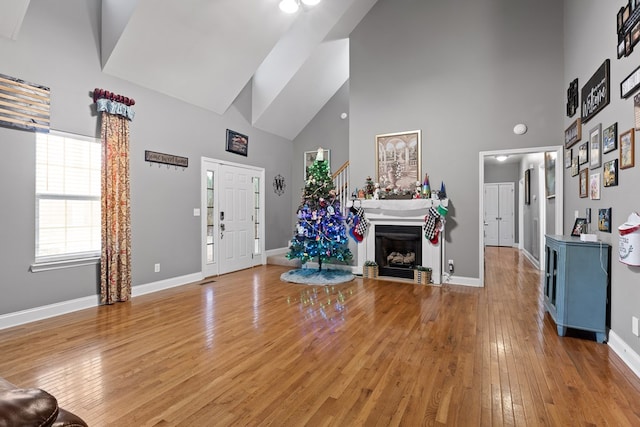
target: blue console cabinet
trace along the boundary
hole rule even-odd
[[[545,255],[546,259],[544,283],[544,304],[557,326],[558,336],[564,336],[567,328],[572,328],[595,332],[597,341],[601,343],[606,341],[606,332],[608,297],[610,248],[609,244],[598,242],[582,242],[579,237],[552,235],[546,235]]]

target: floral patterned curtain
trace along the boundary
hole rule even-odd
[[[102,157],[102,194],[101,198],[102,240],[100,298],[102,304],[109,304],[129,300],[131,296],[131,247],[130,202],[129,152],[129,118],[114,112],[109,112],[112,105],[117,103],[104,100],[97,100],[107,102],[97,102],[99,111],[102,111],[101,121]]]

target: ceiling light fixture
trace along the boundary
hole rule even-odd
[[[508,157],[507,155],[498,155],[494,157],[496,158],[495,159],[500,162],[504,162]]]
[[[283,12],[291,14],[297,12],[302,5],[307,6],[313,6],[318,4],[322,0],[282,0],[279,4],[280,8]]]

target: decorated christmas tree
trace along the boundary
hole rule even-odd
[[[320,147],[315,162],[308,168],[308,175],[302,195],[300,205],[297,212],[297,226],[287,255],[288,259],[299,258],[304,265],[307,261],[317,260],[321,271],[323,262],[334,260],[346,263],[352,259],[352,254],[348,247],[345,221],[341,211],[334,184],[327,163],[323,158],[323,152]]]

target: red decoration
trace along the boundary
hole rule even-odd
[[[93,99],[95,103],[99,99],[108,99],[117,102],[122,103],[128,106],[132,106],[135,105],[135,101],[133,98],[129,98],[100,88],[95,88],[93,92]]]

